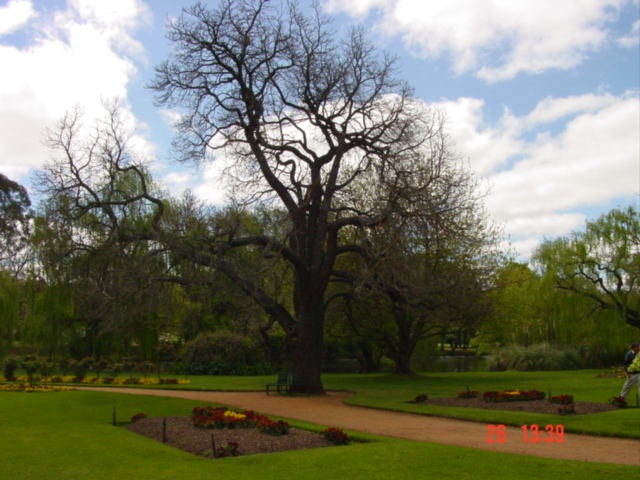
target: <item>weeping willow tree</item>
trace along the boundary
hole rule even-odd
[[[482,334],[484,343],[529,345],[541,342],[557,345],[578,346],[587,345],[594,351],[603,352],[622,349],[635,335],[640,324],[640,216],[634,207],[615,209],[586,224],[584,230],[575,232],[568,236],[544,242],[534,254],[531,265],[512,263],[502,270],[493,293],[494,312],[491,319],[483,325]]]
[[[556,288],[581,298],[590,304],[594,309],[611,311],[629,325],[640,329],[640,212],[631,206],[625,209],[614,209],[594,221],[587,222],[584,231],[575,232],[569,236],[546,242],[539,248],[533,258],[534,263],[541,273],[552,281]]]

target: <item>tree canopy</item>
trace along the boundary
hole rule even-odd
[[[411,90],[396,76],[393,59],[378,52],[360,28],[339,36],[317,8],[306,16],[295,2],[279,3],[262,0],[223,1],[213,10],[198,2],[168,26],[173,49],[169,59],[158,67],[153,86],[160,104],[177,109],[182,115],[174,145],[183,161],[227,161],[233,173],[226,179],[236,186],[231,205],[223,210],[204,207],[187,194],[182,200],[171,200],[155,187],[147,169],[131,152],[126,129],[115,106],[91,134],[83,136],[77,111],[69,113],[49,135],[49,145],[57,155],[41,175],[41,186],[49,202],[43,218],[41,251],[62,274],[71,266],[71,281],[82,272],[90,277],[89,285],[102,296],[91,296],[97,303],[81,307],[105,327],[117,317],[112,309],[118,303],[137,316],[145,314],[131,299],[134,292],[154,282],[199,283],[199,289],[219,283],[221,273],[262,308],[269,322],[259,327],[261,332],[277,324],[293,351],[288,364],[304,392],[323,393],[321,378],[328,286],[335,282],[355,282],[367,276],[342,270],[343,265],[379,271],[363,283],[380,285],[401,317],[417,319],[418,331],[408,345],[410,351],[423,336],[428,317],[417,311],[446,305],[445,292],[456,292],[447,305],[469,303],[484,286],[480,268],[495,237],[482,227],[481,197],[472,178],[451,149],[440,113],[413,99]],[[412,273],[399,282],[393,266]],[[202,300],[200,294],[192,295],[194,304]]]
[[[628,325],[640,328],[640,216],[636,208],[631,206],[624,209],[614,209],[594,221],[587,222],[585,230],[569,236],[546,242],[538,249],[534,259],[539,268],[547,275],[552,277],[557,287],[588,299],[597,308],[616,311]]]
[[[408,217],[417,214],[418,198],[450,188],[448,172],[455,161],[443,133],[441,116],[413,101],[410,89],[395,76],[394,60],[379,53],[360,28],[339,36],[317,9],[305,16],[295,2],[277,4],[263,0],[225,1],[214,11],[199,3],[189,9],[168,28],[173,47],[172,57],[158,67],[154,86],[161,104],[180,109],[183,115],[175,145],[185,161],[225,156],[232,159],[243,185],[239,203],[270,199],[286,211],[288,227],[281,238],[265,232],[255,235],[233,235],[225,244],[232,248],[252,245],[278,254],[291,268],[294,286],[291,308],[277,302],[256,285],[255,279],[239,275],[220,260],[215,266],[226,271],[276,319],[297,345],[293,368],[309,392],[322,392],[320,373],[322,353],[325,291],[333,276],[336,259],[343,254],[361,251],[361,246],[347,241],[346,229],[371,229],[388,221],[392,214]],[[443,202],[432,217],[432,222],[451,213]]]
[[[30,209],[31,203],[28,193],[24,187],[0,173],[0,265],[4,265],[14,271],[19,271],[23,265],[21,251],[25,248],[29,237],[31,213]]]

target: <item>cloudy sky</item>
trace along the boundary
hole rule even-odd
[[[567,234],[614,207],[640,204],[640,0],[319,0],[322,8],[335,19],[337,28],[363,23],[378,46],[398,56],[400,74],[415,87],[416,96],[446,112],[448,130],[460,155],[491,189],[486,205],[494,221],[504,226],[513,246],[525,259],[542,239]],[[170,143],[172,113],[154,106],[152,93],[145,87],[153,78],[155,66],[167,57],[169,45],[164,35],[166,23],[192,1],[175,0],[0,0],[0,172],[30,188],[33,173],[51,156],[42,144],[44,130],[54,125],[65,112],[78,105],[90,116],[101,111],[103,101],[119,97],[136,128],[136,146],[153,161],[154,174],[175,194],[188,187],[203,199],[220,200],[207,169],[171,163]]]

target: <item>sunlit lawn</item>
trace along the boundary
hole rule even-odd
[[[588,479],[632,478],[638,472],[636,467],[551,460],[394,439],[367,437],[372,441],[346,446],[213,460],[194,456],[139,436],[122,428],[111,426],[114,405],[120,420],[130,418],[134,413],[143,412],[150,416],[187,415],[198,402],[184,400],[97,392],[75,391],[48,393],[22,393],[0,392],[0,478],[15,479],[202,479],[263,479],[304,478],[310,480],[332,478],[364,479],[479,478],[547,478]],[[413,379],[419,384],[411,386],[412,380],[389,377],[354,377],[350,383],[369,384],[368,394],[356,396],[362,400],[375,399],[382,384],[392,396],[404,397],[424,382],[424,378]],[[334,388],[344,388],[349,378],[345,376],[327,377],[327,386]],[[235,384],[232,377],[222,380],[229,389]],[[255,378],[254,387],[262,387],[264,378]],[[243,388],[248,387],[247,379],[242,379]],[[202,379],[206,382],[223,379]]]
[[[430,373],[408,376],[381,374],[362,375],[346,374],[327,374],[322,377],[326,389],[347,390],[355,392],[346,402],[351,404],[386,409],[488,422],[518,425],[535,423],[539,424],[558,423],[558,416],[526,413],[433,406],[407,403],[419,394],[425,393],[431,397],[451,397],[468,388],[482,392],[491,390],[536,389],[552,395],[571,394],[578,401],[606,402],[618,393],[624,380],[601,375],[606,370],[580,370],[576,371],[536,372],[476,372]],[[640,409],[630,408],[586,416],[563,416],[562,421],[567,431],[616,436],[640,438],[640,431],[637,427]],[[265,384],[274,380],[274,376],[241,377],[191,376],[189,384],[171,388],[218,390],[263,390]],[[633,392],[628,396],[629,405],[636,408],[637,396]]]

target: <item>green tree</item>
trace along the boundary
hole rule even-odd
[[[140,354],[146,359],[153,355],[161,330],[172,320],[162,315],[163,307],[173,297],[166,294],[166,285],[161,280],[167,269],[166,251],[153,235],[154,227],[165,207],[146,169],[132,159],[118,106],[113,106],[107,116],[87,138],[80,129],[80,116],[78,112],[68,114],[48,137],[49,146],[59,155],[39,174],[39,188],[46,197],[36,222],[34,241],[38,256],[39,275],[51,289],[62,288],[73,292],[74,308],[82,335],[73,348],[75,357],[103,354],[112,349],[121,353],[129,351],[134,344],[139,345]],[[54,316],[45,312],[46,319],[53,328]]]
[[[482,206],[482,196],[472,175],[455,163],[439,165],[438,171],[415,169],[422,176],[419,185],[429,185],[428,189],[413,197],[410,216],[402,205],[391,213],[387,221],[366,232],[366,238],[361,247],[365,252],[363,265],[352,272],[341,271],[343,280],[351,282],[357,294],[352,298],[372,304],[377,313],[360,319],[359,331],[369,322],[368,334],[383,340],[385,354],[395,362],[397,372],[410,373],[413,354],[419,344],[430,338],[467,337],[486,312],[485,292],[491,284],[493,275],[502,257],[497,247],[499,232],[486,218]],[[366,195],[367,188],[363,184],[361,204],[377,201]],[[407,190],[415,185],[406,185]],[[354,325],[354,318],[348,324]]]
[[[615,311],[629,325],[640,328],[640,215],[634,207],[623,209],[615,209],[603,215],[596,220],[587,223],[584,231],[574,233],[570,236],[548,241],[541,245],[534,256],[535,263],[542,273],[550,277],[558,288],[590,300],[596,308]]]
[[[27,247],[30,233],[30,222],[32,213],[30,209],[31,203],[28,193],[24,187],[0,173],[0,267],[10,270],[15,274],[23,269],[26,259],[25,251]]]

